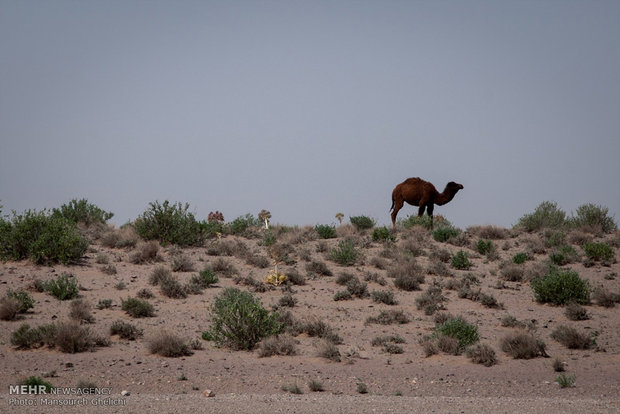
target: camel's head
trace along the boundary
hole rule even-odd
[[[464,188],[464,186],[455,182],[451,181],[446,186],[446,190],[448,190],[451,192],[455,193],[460,190]]]

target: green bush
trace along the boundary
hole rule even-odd
[[[609,261],[613,259],[614,255],[613,249],[608,245],[604,243],[587,243],[583,246],[586,256],[591,260],[598,261],[600,260]]]
[[[350,266],[357,262],[361,255],[361,254],[355,247],[353,242],[349,240],[341,240],[338,245],[338,247],[331,250],[330,254],[330,258],[334,261],[341,265],[346,266]]]
[[[196,275],[192,276],[190,283],[196,284],[201,288],[207,288],[214,284],[220,282],[213,270],[207,268],[201,271]]]
[[[457,236],[461,233],[458,229],[451,226],[443,226],[434,230],[432,233],[434,239],[439,242],[445,242],[451,238]]]
[[[470,268],[471,266],[471,262],[469,261],[469,257],[467,253],[462,250],[459,250],[452,258],[451,263],[452,267],[453,267],[460,270],[466,270]]]
[[[551,201],[544,201],[537,206],[533,213],[527,214],[520,218],[515,227],[523,228],[526,231],[530,232],[546,228],[556,229],[562,227],[565,223],[566,213],[560,209],[556,203]]]
[[[255,226],[260,226],[261,222],[255,218],[253,215],[248,213],[244,216],[241,216],[237,218],[230,223],[228,225],[229,232],[234,235],[241,235],[249,228]]]
[[[113,217],[113,213],[104,211],[95,205],[88,203],[87,199],[78,200],[74,199],[67,204],[62,205],[59,209],[54,209],[52,214],[57,215],[76,223],[82,223],[89,225],[96,223],[105,223]]]
[[[170,204],[168,199],[161,204],[157,201],[149,203],[149,208],[140,216],[135,220],[134,225],[135,229],[139,236],[146,240],[158,240],[163,244],[175,244],[181,246],[198,246],[202,244],[206,237],[204,229],[204,225],[197,221],[192,213],[188,212],[189,204],[182,205],[181,203]]]
[[[33,308],[35,302],[33,298],[26,292],[22,290],[14,291],[10,289],[7,293],[7,297],[16,299],[19,304],[18,313],[24,313]]]
[[[136,298],[129,298],[126,300],[122,300],[121,309],[126,312],[131,316],[136,318],[143,317],[151,317],[155,315],[153,306],[147,301]]]
[[[208,336],[218,344],[238,350],[252,350],[263,338],[281,333],[285,326],[278,322],[278,313],[269,313],[253,295],[248,292],[233,288],[226,288],[220,295],[216,296],[215,301],[211,308],[211,326],[208,331]]]
[[[36,387],[33,389],[37,390],[33,393],[38,394],[39,392],[39,386],[43,386],[45,387],[45,391],[46,393],[50,393],[54,387],[52,384],[44,380],[40,377],[35,376],[31,376],[22,381],[20,385],[25,385],[31,387]]]
[[[336,232],[334,226],[328,225],[317,225],[316,224],[315,229],[319,235],[320,238],[324,239],[335,238],[336,236]]]
[[[601,230],[605,233],[611,233],[617,229],[617,225],[612,217],[608,217],[608,208],[592,204],[586,204],[578,207],[575,215],[568,220],[570,224],[575,227],[580,227],[585,226],[592,227],[596,227],[600,226]]]
[[[538,206],[533,213],[522,216],[514,227],[524,228],[523,229],[529,232],[535,231],[544,228],[551,228],[553,229],[560,228],[565,225],[565,219],[566,213],[557,207],[556,202],[545,201]]]
[[[549,256],[552,263],[556,265],[561,266],[574,262],[578,260],[578,254],[576,250],[571,246],[566,245],[559,248],[552,252]]]
[[[372,240],[375,241],[395,241],[395,237],[388,228],[384,226],[384,227],[375,228],[372,234]]]
[[[528,259],[528,257],[527,253],[521,252],[516,254],[515,254],[512,259],[513,263],[517,264],[521,264],[525,263]]]
[[[37,348],[41,346],[46,345],[53,347],[54,345],[56,330],[56,325],[52,324],[44,325],[35,328],[31,328],[28,324],[23,324],[11,334],[10,343],[20,349],[24,349]]]
[[[491,240],[486,240],[480,239],[477,244],[476,246],[478,253],[485,255],[491,252],[493,248],[493,244]]]
[[[88,245],[88,240],[80,234],[76,224],[58,215],[51,215],[44,211],[39,212],[32,210],[28,210],[20,215],[14,212],[11,221],[1,220],[0,245],[0,259],[7,260],[21,260],[29,258],[38,264],[59,263],[67,264],[76,263],[86,252]]]
[[[63,273],[55,280],[53,279],[45,282],[43,286],[45,291],[60,300],[68,300],[76,298],[79,294],[79,290],[78,285],[76,279],[72,275],[68,275]]]
[[[458,339],[458,346],[461,351],[468,346],[478,341],[480,337],[477,331],[477,327],[468,323],[460,317],[456,317],[448,320],[436,327],[434,335],[436,336],[443,335]]]
[[[573,302],[582,304],[589,303],[591,289],[587,281],[580,278],[577,272],[571,270],[561,271],[555,267],[551,267],[545,276],[536,278],[531,281],[531,287],[534,293],[536,300],[541,303],[551,303],[557,305],[564,305]]]
[[[356,216],[354,217],[350,217],[350,221],[358,230],[369,229],[375,226],[375,221],[370,218],[366,216]]]

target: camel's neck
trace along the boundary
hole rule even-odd
[[[435,198],[434,204],[441,206],[442,205],[446,204],[451,201],[454,197],[456,193],[456,192],[445,189],[443,193],[439,193]]]

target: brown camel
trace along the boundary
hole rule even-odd
[[[425,208],[431,221],[431,230],[433,226],[433,213],[434,205],[443,205],[451,201],[459,190],[464,189],[463,185],[451,181],[446,186],[442,193],[438,192],[432,183],[428,182],[417,177],[413,178],[409,178],[395,187],[392,194],[392,200],[391,215],[393,227],[396,228],[396,217],[398,212],[403,206],[405,202],[414,206],[419,206],[418,213],[418,217],[423,216]]]

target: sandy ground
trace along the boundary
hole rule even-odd
[[[278,242],[289,249],[289,264],[279,266],[283,274],[295,270],[306,277],[306,285],[291,286],[298,303],[288,310],[301,321],[316,317],[332,326],[344,342],[338,346],[342,359],[339,363],[317,356],[317,339],[303,334],[297,336],[297,355],[260,358],[259,351],[234,351],[200,339],[203,348],[186,357],[167,358],[149,353],[148,339],[165,329],[187,340],[199,339],[210,323],[209,306],[224,287],[253,288],[235,283],[234,278],[221,275],[218,285],[184,299],[169,299],[147,281],[156,266],[170,266],[176,256],[185,255],[194,265],[195,271],[173,273],[183,283],[206,266],[222,258],[235,266],[235,274],[262,280],[272,267],[262,268],[246,263],[247,250],[256,256],[269,256],[258,229],[252,237],[225,236],[222,240],[209,241],[205,247],[184,249],[162,248],[160,263],[132,264],[129,257],[138,249],[112,249],[94,240],[83,264],[74,266],[36,266],[26,261],[0,264],[0,295],[9,289],[29,289],[35,279],[48,280],[66,272],[74,274],[82,288],[80,295],[91,303],[94,320],[89,329],[111,339],[110,346],[72,355],[53,349],[16,350],[10,343],[11,333],[25,322],[32,326],[69,320],[69,301],[59,301],[46,293],[28,290],[36,302],[34,309],[16,321],[0,321],[0,407],[18,412],[142,412],[153,408],[159,412],[299,412],[510,412],[620,412],[620,314],[617,307],[587,306],[590,320],[568,321],[563,308],[536,303],[528,282],[502,282],[500,265],[520,252],[529,252],[533,243],[544,236],[512,233],[504,239],[494,241],[499,257],[492,261],[474,251],[478,236],[467,232],[460,246],[438,242],[419,231],[398,231],[396,244],[387,247],[371,240],[370,234],[342,226],[338,235],[352,238],[364,256],[356,265],[344,267],[326,257],[342,238],[320,241],[309,228],[277,233]],[[502,308],[490,308],[457,295],[456,291],[444,289],[446,311],[463,317],[477,326],[482,340],[496,351],[498,364],[488,367],[471,362],[465,355],[438,354],[427,358],[418,340],[434,331],[433,317],[416,308],[415,301],[434,280],[458,279],[473,274],[481,281],[480,288],[500,301]],[[434,265],[433,251],[467,251],[473,264],[469,270],[457,270],[447,266],[453,276],[427,275],[421,291],[406,292],[396,289],[386,269],[377,267],[376,258],[386,256],[385,250],[402,251],[414,240],[422,251],[415,259],[424,270]],[[87,395],[85,405],[66,407],[42,405],[41,395],[9,395],[9,387],[32,375],[43,376],[56,387],[75,387],[79,381],[89,381],[107,393],[99,396]],[[535,335],[546,343],[549,357],[518,361],[501,351],[500,339],[515,328],[503,327],[500,320],[508,314],[535,326]],[[344,271],[363,279],[369,274],[384,278],[386,286],[368,280],[368,291],[387,290],[394,292],[398,305],[375,303],[369,298],[335,301],[334,294],[344,289],[335,280]],[[581,262],[566,265],[595,286],[617,294],[620,290],[619,264],[586,266]],[[549,336],[558,325],[568,325],[596,336],[597,348],[571,351]],[[121,299],[132,297],[143,287],[152,290],[156,317],[135,319],[121,310]],[[144,329],[144,337],[132,342],[109,334],[110,324],[120,319]],[[401,309],[412,321],[402,325],[366,324],[366,319],[388,309]],[[370,343],[377,335],[400,335],[405,341],[402,354],[388,354]],[[566,375],[576,375],[575,387],[559,388],[551,362],[557,357],[566,363]],[[222,243],[245,245],[246,253],[235,256],[217,256],[208,253]],[[276,304],[284,293],[282,287],[254,293],[268,309]],[[306,269],[311,260],[324,262],[334,275],[321,277]],[[535,254],[522,266],[531,267],[548,261],[549,249]],[[118,272],[110,276],[102,271],[104,255]],[[113,308],[99,310],[95,306],[100,299],[113,299]],[[313,379],[323,384],[324,392],[311,392],[307,384]],[[46,397],[74,404],[81,395]],[[296,384],[304,394],[295,395],[282,389]],[[398,259],[387,257],[379,267],[389,267]],[[613,243],[619,236],[615,234],[596,239]],[[214,398],[201,395],[206,388],[214,391]],[[360,382],[366,386],[367,394],[357,392]]]

